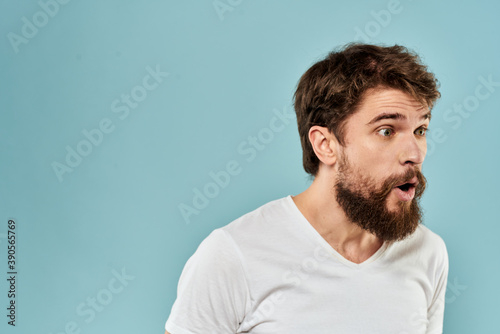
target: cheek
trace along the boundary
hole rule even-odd
[[[375,169],[379,166],[383,165],[387,165],[391,161],[390,157],[394,157],[394,153],[390,149],[386,147],[381,149],[372,145],[364,145],[357,151],[355,156],[358,162],[364,166],[366,166]]]
[[[386,152],[381,152],[366,148],[357,150],[350,155],[349,158],[351,165],[358,173],[366,177],[368,177],[373,181],[378,182],[381,178],[390,168],[388,161],[388,157]]]
[[[357,163],[357,165],[362,174],[370,177],[373,182],[384,182],[387,176],[393,172],[394,167],[396,154],[390,148],[386,147],[382,149],[366,146],[364,146],[358,150],[353,158],[352,164]]]

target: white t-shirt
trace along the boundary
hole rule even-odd
[[[444,240],[421,224],[406,240],[385,244],[366,261],[356,264],[344,258],[314,229],[297,208],[290,195],[270,202],[224,226],[213,231],[201,244],[185,265],[178,284],[177,297],[165,326],[170,334],[233,334],[238,333],[265,334],[387,334],[442,333],[446,287],[448,272],[448,256]]]

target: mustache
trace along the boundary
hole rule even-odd
[[[409,182],[416,176],[418,180],[418,183],[415,190],[415,194],[414,198],[419,199],[422,195],[426,188],[427,180],[419,169],[409,168],[404,174],[396,175],[387,178],[387,179],[383,184],[379,192],[376,193],[374,197],[379,200],[383,200],[386,198],[396,185]]]

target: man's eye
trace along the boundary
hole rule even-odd
[[[377,132],[379,133],[383,136],[387,137],[391,135],[392,133],[393,135],[393,130],[389,128],[384,128],[382,129],[381,129]]]
[[[428,129],[424,127],[423,127],[421,128],[420,128],[416,130],[416,134],[420,135],[421,136],[425,136]]]

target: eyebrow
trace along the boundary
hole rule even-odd
[[[407,119],[405,115],[395,112],[397,113],[384,113],[380,114],[375,117],[368,123],[365,125],[370,125],[385,119],[403,120]],[[429,112],[421,116],[422,121],[423,120],[427,119],[431,120],[431,113]]]

